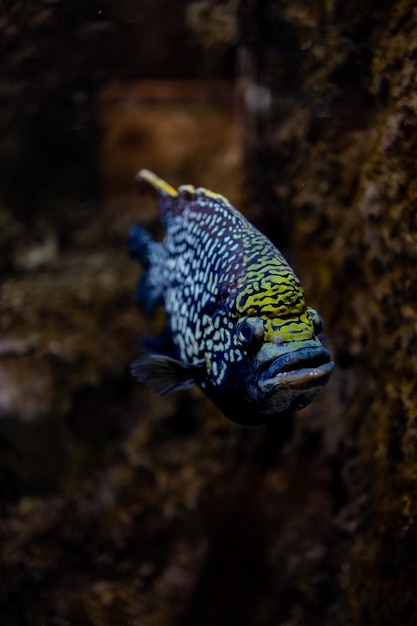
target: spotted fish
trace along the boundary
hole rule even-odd
[[[140,170],[136,178],[140,192],[151,191],[156,196],[165,238],[157,244],[146,230],[137,225],[132,227],[129,238],[130,251],[145,267],[137,289],[137,302],[149,310],[162,303],[167,313],[167,326],[162,338],[153,347],[153,354],[147,354],[132,363],[131,370],[134,376],[162,395],[197,384],[231,420],[241,424],[261,424],[286,411],[300,409],[310,403],[329,378],[334,365],[318,337],[322,327],[321,318],[315,310],[306,306],[304,293],[298,279],[282,255],[270,241],[254,227],[222,196],[203,188],[185,185],[176,190],[148,170]]]

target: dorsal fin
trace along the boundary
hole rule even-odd
[[[177,191],[166,182],[151,171],[146,169],[140,169],[136,176],[136,180],[139,193],[153,192],[156,197],[171,198],[179,197]]]
[[[141,169],[136,176],[137,187],[139,193],[152,193],[156,198],[160,217],[163,228],[166,228],[166,220],[167,216],[175,212],[178,198],[178,192],[166,182],[151,171],[146,169]]]
[[[211,191],[203,187],[196,187],[192,185],[181,185],[177,190],[170,185],[151,171],[147,169],[140,169],[136,176],[137,186],[139,193],[151,193],[157,198],[160,217],[164,228],[166,227],[165,219],[170,215],[176,215],[181,214],[188,202],[194,201],[198,203],[203,199],[207,200],[211,205],[212,210],[218,205],[222,205],[228,211],[229,211],[238,219],[246,222],[245,218],[237,211],[223,195]]]
[[[219,202],[223,203],[226,207],[231,208],[231,204],[230,203],[225,196],[221,195],[203,187],[196,187],[192,185],[188,184],[189,185],[181,185],[178,190],[178,194],[188,200],[195,200],[202,196],[209,199]]]

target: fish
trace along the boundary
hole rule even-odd
[[[299,280],[281,253],[269,239],[252,225],[225,197],[202,187],[183,185],[176,189],[149,170],[143,169],[135,176],[139,193],[152,193],[156,200],[164,235],[163,241],[156,241],[144,227],[134,223],[130,230],[128,243],[131,256],[140,262],[144,269],[137,286],[135,299],[148,313],[161,305],[166,311],[166,326],[161,336],[148,342],[148,351],[130,365],[132,375],[162,396],[197,385],[229,419],[240,425],[255,426],[278,420],[280,416],[307,406],[328,381],[334,367],[329,353],[318,337],[322,330],[322,321],[318,311],[306,305],[304,292]]]

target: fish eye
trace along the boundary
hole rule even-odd
[[[262,341],[264,334],[264,326],[262,320],[259,318],[242,318],[236,325],[236,330],[237,336],[240,342],[244,344],[249,344]]]
[[[318,335],[322,331],[323,325],[322,319],[320,315],[316,310],[309,307],[307,310],[311,321],[312,321],[314,329],[315,334]]]

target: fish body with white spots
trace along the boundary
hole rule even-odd
[[[132,374],[162,395],[197,384],[231,420],[241,424],[262,424],[285,412],[302,408],[310,403],[329,378],[334,365],[318,337],[321,330],[321,319],[316,311],[306,306],[304,293],[298,279],[282,255],[270,241],[254,227],[222,196],[201,188],[185,185],[176,190],[148,170],[141,170],[136,177],[140,191],[151,191],[156,195],[160,217],[165,233],[163,241],[158,243],[139,225],[131,229],[129,243],[131,254],[146,266],[137,290],[137,302],[150,310],[158,304],[164,305],[167,315],[167,325],[164,337],[154,354],[144,355],[132,364]]]

